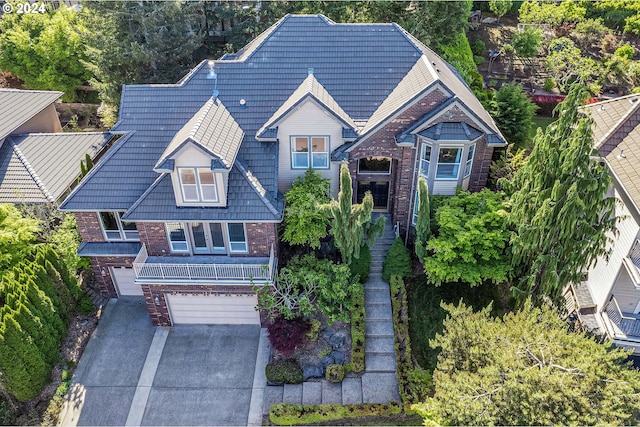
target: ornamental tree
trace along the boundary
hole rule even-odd
[[[554,111],[559,119],[548,126],[544,132],[539,130],[534,139],[534,148],[523,167],[517,170],[512,181],[505,181],[504,185],[510,196],[509,224],[516,230],[511,238],[512,250],[512,264],[519,277],[512,289],[515,296],[522,300],[531,295],[536,303],[548,297],[553,301],[560,301],[562,291],[567,284],[580,281],[584,270],[593,265],[598,257],[608,258],[608,233],[615,233],[615,199],[606,195],[611,185],[611,179],[604,165],[591,158],[593,146],[592,119],[580,109],[587,96],[587,91],[583,86],[574,85],[563,103],[559,104]]]
[[[340,189],[337,201],[333,200],[328,204],[324,205],[323,209],[327,212],[330,218],[331,233],[334,238],[335,245],[340,251],[344,264],[350,264],[353,257],[358,258],[360,254],[360,248],[364,243],[372,238],[371,234],[374,234],[383,228],[386,220],[384,216],[379,217],[371,227],[370,225],[373,208],[373,200],[371,192],[367,192],[361,204],[352,204],[352,181],[347,164],[343,163],[340,170]]]
[[[489,0],[489,9],[496,15],[499,23],[500,18],[506,14],[511,8],[513,4],[513,0]]]
[[[297,177],[292,186],[285,194],[286,205],[284,215],[284,221],[285,225],[282,239],[290,244],[305,245],[309,248],[320,248],[320,240],[327,235],[328,218],[326,210],[318,209],[318,205],[329,203],[329,180],[322,177],[318,172],[308,169],[303,177]]]
[[[486,280],[496,283],[506,282],[511,270],[507,249],[510,234],[507,228],[507,214],[503,205],[503,195],[485,189],[479,193],[460,192],[437,210],[436,219],[439,229],[439,235],[431,238],[427,246],[430,255],[422,260],[429,281],[438,286],[444,282],[464,282],[476,287]]]
[[[601,425],[634,425],[640,412],[637,397],[640,392],[640,372],[632,368],[627,360],[627,353],[620,348],[614,348],[611,343],[602,343],[582,332],[570,331],[567,323],[548,307],[534,307],[529,300],[520,311],[509,312],[503,319],[490,317],[490,306],[477,313],[463,304],[442,306],[450,313],[444,323],[444,331],[431,341],[432,347],[441,349],[433,378],[436,393],[424,403],[414,406],[430,425]]]

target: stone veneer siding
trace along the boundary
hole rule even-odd
[[[250,285],[236,285],[182,284],[178,285],[160,284],[142,284],[142,288],[148,310],[150,314],[153,324],[157,326],[171,326],[171,321],[167,304],[165,294],[185,294],[208,295],[247,294],[253,295],[255,292]],[[266,320],[265,314],[261,312],[260,316],[262,325],[264,325]],[[157,295],[160,304],[154,303]]]
[[[395,136],[404,130],[447,99],[441,91],[437,90],[428,94],[382,127],[361,144],[354,148],[349,154],[349,167],[354,187],[354,201],[358,176],[357,171],[358,160],[370,156],[380,156],[389,157],[393,159],[390,181],[389,210],[393,224],[399,221],[401,234],[405,233],[408,219],[413,207],[413,199],[412,186],[415,187],[414,176],[418,171],[416,152],[416,147],[398,146],[395,141]],[[473,168],[469,184],[469,191],[478,191],[486,186],[491,161],[493,153],[493,147],[486,146],[486,135],[477,141],[474,159]],[[454,107],[436,117],[428,123],[426,127],[442,122],[464,122],[477,128],[477,126],[459,107]]]

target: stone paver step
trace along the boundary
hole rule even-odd
[[[269,409],[272,404],[278,403],[283,401],[283,386],[266,386],[264,391],[263,400],[263,414],[269,414]]]
[[[318,404],[322,403],[322,383],[320,382],[305,381],[302,385],[302,404]]]
[[[366,320],[365,323],[365,336],[366,338],[374,336],[389,336],[393,337],[394,331],[392,322],[385,320]]]
[[[364,285],[364,289],[366,290],[373,289],[381,289],[385,290],[389,293],[390,288],[388,283],[383,281],[384,280],[377,280],[379,281],[372,282],[368,282]]]
[[[370,305],[365,308],[365,320],[387,320],[392,321],[392,309],[390,304],[388,305]]]
[[[394,353],[365,353],[365,360],[366,372],[391,372],[395,373],[396,367],[396,359]]]
[[[342,403],[342,383],[333,383],[326,380],[322,380],[322,404],[333,403]]]
[[[345,378],[342,383],[342,404],[357,404],[363,402],[362,391],[362,385],[361,378]]]
[[[388,403],[392,401],[400,402],[400,397],[398,389],[397,377],[395,373],[368,373],[368,372],[362,375],[362,382],[363,402],[370,403]]]
[[[365,289],[365,303],[376,302],[385,302],[390,300],[390,295],[389,290],[379,289]]]
[[[284,384],[283,397],[283,403],[299,404],[303,403],[302,402],[302,397],[303,393],[302,384]]]
[[[395,343],[393,337],[381,337],[373,336],[365,339],[365,355],[369,353],[395,353]]]

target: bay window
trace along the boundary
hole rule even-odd
[[[475,151],[475,144],[474,144],[470,146],[468,150],[467,159],[465,167],[464,176],[465,177],[469,176],[471,174],[472,166],[473,159]]]
[[[436,174],[436,179],[449,179],[454,180],[458,178],[460,164],[462,152],[462,148],[446,147],[440,147],[438,155]]]
[[[431,158],[431,154],[432,148],[430,145],[424,144],[423,143],[420,164],[420,174],[426,178],[428,178],[429,174],[429,170]]]

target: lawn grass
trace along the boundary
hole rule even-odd
[[[532,120],[533,120],[533,125],[530,131],[529,137],[526,142],[521,146],[519,145],[515,148],[522,148],[530,152],[533,148],[533,139],[536,134],[538,129],[542,129],[543,132],[546,129],[548,125],[558,119],[556,117],[534,116]]]
[[[413,353],[421,367],[431,371],[435,369],[439,350],[429,347],[429,340],[435,337],[436,333],[442,332],[442,323],[446,316],[446,312],[440,307],[440,301],[457,304],[460,300],[478,310],[493,302],[493,314],[497,316],[504,313],[503,302],[506,289],[497,285],[487,284],[476,287],[471,287],[467,284],[449,283],[437,287],[428,283],[425,275],[409,279],[408,295],[410,336]]]

